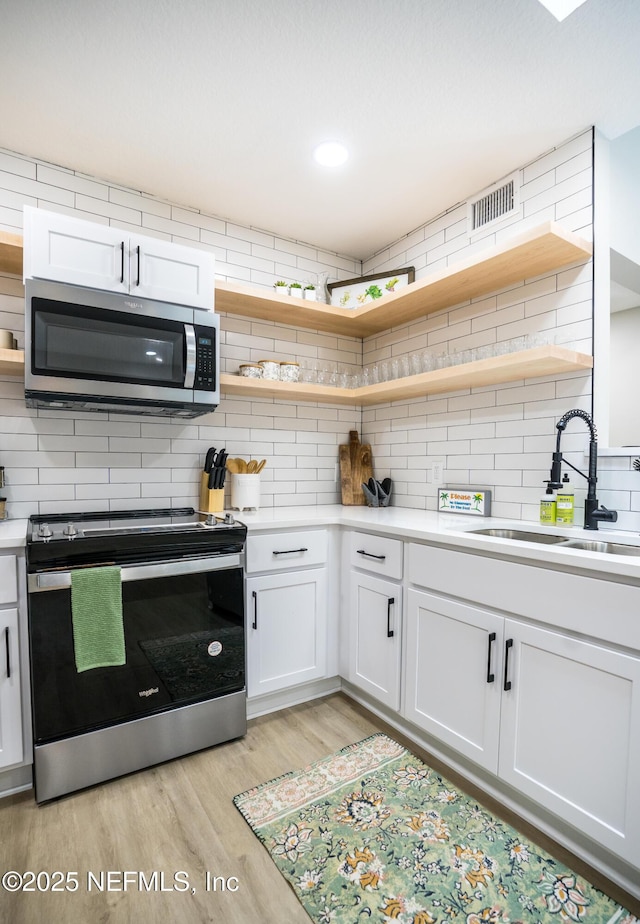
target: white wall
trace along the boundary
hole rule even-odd
[[[640,263],[640,236],[638,232],[640,208],[640,126],[639,126],[610,142],[610,192],[611,198],[610,211],[611,247],[636,263]]]
[[[377,478],[393,477],[395,504],[435,510],[437,485],[430,481],[429,463],[442,458],[445,483],[484,485],[494,490],[494,512],[501,516],[536,520],[542,480],[548,477],[557,419],[572,406],[591,410],[591,376],[574,374],[469,390],[364,409],[237,398],[224,399],[216,413],[185,424],[131,417],[27,411],[21,379],[0,378],[0,462],[7,470],[7,494],[11,516],[25,516],[33,512],[196,503],[199,468],[207,445],[226,446],[230,453],[269,459],[263,474],[263,506],[339,501],[335,472],[338,447],[355,427],[372,443]],[[592,236],[591,130],[522,167],[521,215],[494,230],[469,237],[464,202],[393,243],[365,263],[255,229],[248,228],[8,152],[0,153],[0,228],[21,231],[21,208],[28,203],[214,250],[220,277],[271,287],[276,278],[306,280],[326,271],[333,280],[414,264],[419,277],[549,218],[590,240]],[[520,283],[489,297],[462,304],[364,341],[223,315],[223,369],[234,372],[239,362],[267,357],[329,360],[353,367],[435,345],[464,349],[540,331],[553,332],[558,341],[591,353],[591,263]],[[631,529],[640,527],[640,492],[636,492],[629,460],[602,460],[599,498],[622,512],[620,526]],[[23,331],[23,292],[20,280],[0,276],[0,326]],[[577,420],[565,433],[563,447],[582,468],[586,434]]]
[[[637,399],[638,383],[638,346],[640,342],[640,306],[612,313],[610,319],[610,341],[612,353],[615,357],[610,370],[610,440],[612,446],[640,446],[640,403]],[[638,480],[640,490],[640,474]]]

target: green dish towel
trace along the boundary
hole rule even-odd
[[[122,609],[121,576],[119,567],[108,566],[96,568],[80,569],[71,573],[71,605],[76,669],[81,672],[100,667],[124,665],[126,661]]]

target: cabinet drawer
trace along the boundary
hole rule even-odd
[[[246,573],[265,572],[324,564],[327,560],[328,548],[328,535],[326,530],[306,530],[302,531],[277,533],[248,537],[246,548]]]
[[[17,580],[16,559],[16,555],[0,555],[0,604],[11,603],[16,603],[17,599]]]
[[[352,532],[349,536],[349,554],[351,566],[371,572],[381,577],[386,577],[401,580],[403,572],[403,544],[401,540],[364,533]]]

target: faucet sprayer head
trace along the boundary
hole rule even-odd
[[[580,409],[573,409],[566,412],[557,423],[555,427],[559,430],[558,437],[558,442],[560,437],[560,432],[564,430],[568,422],[573,418],[577,417],[585,421],[590,431],[590,437],[592,441],[597,441],[597,432],[592,418],[588,413]]]

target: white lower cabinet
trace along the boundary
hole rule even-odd
[[[24,753],[19,634],[17,600],[18,596],[17,579],[17,555],[0,555],[0,769],[22,762]]]
[[[564,634],[505,619],[505,646],[512,640],[505,676],[509,691],[503,691],[499,759],[499,777],[635,865],[640,865],[640,659]]]
[[[402,587],[389,581],[352,571],[350,577],[349,606],[349,681],[394,710],[400,709],[401,622],[402,610]]]
[[[408,605],[406,623],[406,661],[404,713],[406,718],[493,773],[498,771],[498,755],[501,689],[502,642],[504,618],[483,609],[453,601],[428,593],[411,589],[408,593]]]
[[[552,631],[442,596],[412,589],[408,592],[406,672],[403,714],[407,719],[477,763],[593,839],[635,865],[640,865],[640,716],[640,659],[559,631]]]
[[[326,568],[293,572],[284,572],[248,577],[246,584],[247,614],[247,691],[249,697],[276,692],[292,686],[325,677],[327,668],[327,577]]]

